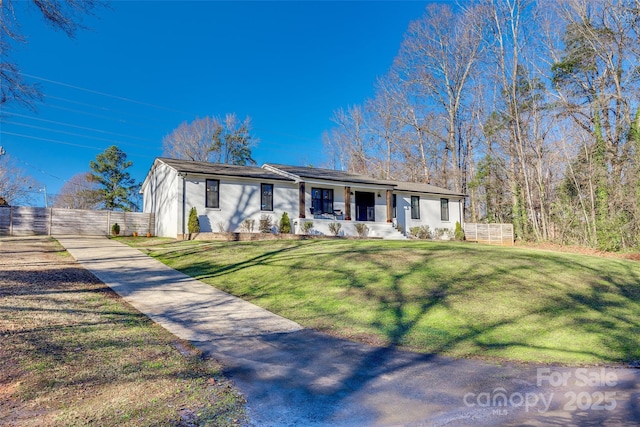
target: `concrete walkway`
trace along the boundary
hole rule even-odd
[[[471,360],[456,360],[365,345],[335,338],[309,330],[301,329],[299,325],[177,272],[129,247],[105,238],[77,237],[58,237],[59,242],[83,265],[138,309],[179,337],[186,339],[225,365],[226,373],[247,398],[250,416],[256,426],[379,426],[556,425],[561,426],[640,425],[640,370],[608,367],[583,369],[548,366],[501,365]]]
[[[80,237],[58,236],[57,239],[76,260],[135,307],[177,336],[190,341],[207,341],[221,337],[254,335],[295,331],[302,329],[298,324],[212,287],[166,266],[135,249],[116,241],[101,237]]]

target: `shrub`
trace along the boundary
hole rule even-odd
[[[461,241],[465,240],[464,230],[463,229],[459,221],[457,223],[456,221],[454,236],[455,236],[455,240]]]
[[[291,226],[287,211],[282,214],[279,227],[279,232],[283,234],[286,234],[291,233]]]
[[[366,224],[362,223],[356,223],[355,225],[356,233],[357,231],[359,237],[362,238],[366,237],[369,230]]]
[[[255,220],[253,219],[244,219],[240,226],[240,230],[241,232],[245,232],[252,233],[254,229],[255,225]]]
[[[271,216],[266,214],[262,214],[259,220],[259,229],[261,233],[270,233],[272,232],[273,222]]]
[[[333,222],[328,225],[330,231],[334,236],[338,236],[340,232],[341,226],[341,224],[339,223]]]
[[[120,227],[118,223],[114,223],[111,228],[111,231],[114,236],[115,236],[119,235],[120,231]]]
[[[428,239],[431,237],[431,233],[429,227],[429,226],[424,225],[426,226],[421,226],[411,227],[409,231],[410,231],[410,234],[419,239]]]
[[[302,232],[305,234],[310,234],[310,232],[313,227],[313,222],[311,221],[307,221],[309,222],[303,222],[301,226]]]
[[[199,221],[196,207],[192,207],[190,210],[189,214],[188,223],[188,230],[189,234],[195,233],[199,233],[200,231],[200,225]]]
[[[439,239],[443,236],[445,229],[439,228],[435,228],[433,234],[433,238],[435,239]]]

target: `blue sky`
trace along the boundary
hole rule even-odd
[[[326,160],[322,144],[322,132],[332,127],[330,119],[334,110],[361,102],[373,94],[374,79],[387,71],[396,55],[409,22],[420,17],[428,2],[337,2],[165,2],[117,2],[84,22],[91,30],[80,31],[74,40],[50,29],[26,2],[18,2],[17,16],[28,43],[15,46],[12,55],[29,81],[39,84],[45,96],[36,113],[13,105],[2,108],[0,143],[9,155],[52,194],[57,193],[66,180],[89,169],[89,161],[110,145],[118,145],[135,164],[129,171],[136,180],[142,181],[154,159],[162,154],[162,138],[184,121],[192,121],[196,116],[219,115],[235,112],[239,117],[251,116],[255,135],[260,141],[253,154],[258,163],[312,164],[320,167]],[[44,198],[34,194],[34,205],[44,205]]]

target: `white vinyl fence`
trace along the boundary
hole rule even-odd
[[[3,206],[0,210],[0,236],[53,235],[66,235],[70,234],[83,235],[110,235],[112,225],[117,222],[120,227],[120,235],[130,235],[134,232],[144,235],[148,233],[153,234],[155,227],[153,214],[149,213],[109,211],[101,211],[70,209]]]

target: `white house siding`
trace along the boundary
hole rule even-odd
[[[148,176],[143,189],[143,211],[149,213],[153,213],[156,217],[154,234],[158,236],[175,238],[180,227],[181,217],[179,216],[181,204],[179,202],[181,199],[181,181],[176,170],[163,163],[156,163],[155,166]]]
[[[187,219],[191,207],[196,207],[199,218],[201,232],[219,232],[221,227],[224,231],[238,232],[242,223],[245,219],[255,219],[255,231],[258,232],[258,225],[261,215],[266,214],[271,216],[274,225],[278,224],[283,213],[287,212],[291,220],[298,217],[298,187],[296,183],[274,180],[253,180],[222,177],[197,177],[187,176],[186,181],[186,187],[185,210]],[[219,188],[219,208],[206,208],[206,179],[216,179],[220,181]],[[273,211],[261,211],[261,184],[273,184]]]
[[[456,222],[460,222],[463,226],[463,220],[461,214],[461,199],[458,197],[442,195],[443,196],[420,193],[397,193],[397,222],[405,232],[413,227],[428,226],[432,232],[436,229],[448,229],[452,232],[454,231]],[[418,196],[420,199],[420,219],[411,219],[411,196]],[[440,202],[441,198],[449,199],[449,221],[441,221]]]

